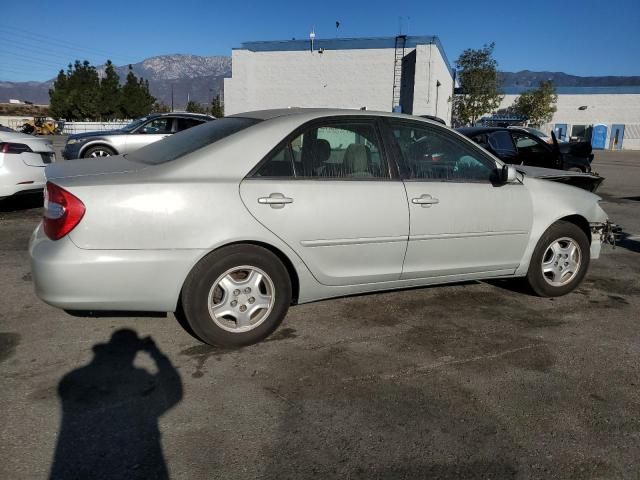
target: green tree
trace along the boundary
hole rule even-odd
[[[497,61],[493,58],[494,42],[479,49],[465,49],[456,62],[456,66],[458,70],[458,77],[461,93],[453,96],[452,101],[454,124],[458,126],[473,124],[484,114],[493,111],[498,108],[503,97],[500,91],[497,72]]]
[[[517,98],[512,106],[514,112],[527,118],[528,125],[539,127],[546,123],[550,122],[556,110],[557,96],[553,82],[549,81],[542,81],[536,89],[525,92]]]
[[[203,114],[208,112],[208,109],[203,105],[194,101],[189,101],[186,106],[186,110],[187,112],[196,113],[203,113]]]
[[[120,80],[111,61],[107,60],[105,68],[105,75],[100,82],[100,103],[99,108],[102,119],[111,120],[118,117],[120,113],[121,93]]]
[[[100,82],[96,69],[87,61],[81,62],[77,59],[74,64],[70,64],[66,73],[60,71],[53,87],[50,91],[50,105],[52,105],[52,115],[69,120],[81,120],[94,119],[99,116],[100,92]]]
[[[222,102],[219,94],[212,99],[211,108],[211,115],[212,115],[217,118],[220,118],[224,116],[224,106]]]
[[[120,107],[123,117],[128,118],[137,118],[148,114],[152,110],[156,99],[150,95],[148,81],[143,80],[142,78],[138,79],[134,73],[131,65],[129,65],[129,69],[124,86],[122,87],[122,91]]]
[[[166,113],[170,112],[170,107],[164,103],[160,101],[161,102],[156,101],[153,106],[152,111],[156,113]]]
[[[49,107],[50,115],[59,119],[68,119],[69,110],[67,84],[67,76],[61,68],[51,90],[49,88],[49,98],[50,96]]]

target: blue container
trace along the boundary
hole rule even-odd
[[[607,135],[607,126],[603,124],[597,124],[593,125],[592,134],[591,144],[593,149],[597,149],[601,150],[605,148]]]

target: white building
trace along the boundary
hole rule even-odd
[[[225,113],[230,114],[253,110],[288,107],[330,107],[389,111],[393,109],[416,115],[434,115],[444,119],[450,125],[451,113],[451,97],[454,84],[454,72],[449,63],[437,36],[400,36],[399,37],[326,39],[304,40],[249,42],[232,51],[232,77],[224,80]]]
[[[555,87],[558,95],[557,108],[551,122],[543,126],[542,130],[549,132],[553,130],[559,138],[566,139],[573,137],[581,137],[583,132],[587,131],[587,138],[591,137],[591,131],[595,126],[602,125],[601,129],[604,133],[604,149],[640,149],[640,86],[621,86],[619,87]],[[524,89],[514,88],[506,88],[504,97],[499,108],[506,108],[512,105],[515,100]]]

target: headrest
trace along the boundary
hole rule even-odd
[[[350,144],[345,152],[344,161],[345,165],[348,170],[353,173],[369,173],[369,160],[370,152],[368,147],[360,144]]]
[[[315,158],[317,163],[323,163],[330,159],[331,153],[331,147],[329,141],[322,139],[316,139],[314,146],[314,152]]]

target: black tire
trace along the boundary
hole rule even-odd
[[[116,152],[111,148],[107,146],[101,145],[97,145],[87,149],[82,156],[84,158],[98,158],[111,156],[116,155]]]
[[[184,284],[181,294],[182,313],[193,334],[204,343],[224,347],[238,347],[252,344],[261,341],[273,332],[285,317],[291,302],[292,290],[290,277],[286,268],[276,255],[262,247],[251,245],[232,245],[213,252],[199,262],[189,274]],[[226,319],[215,319],[209,308],[210,295],[217,280],[228,271],[243,266],[252,267],[262,271],[271,282],[272,292],[272,301],[270,309],[262,312],[263,318],[247,331],[230,331],[220,326],[217,322],[226,322]]]
[[[536,294],[543,297],[555,297],[567,294],[574,290],[582,281],[588,269],[590,260],[590,244],[584,231],[575,224],[564,221],[558,221],[549,227],[540,238],[533,253],[526,278],[527,283]],[[560,245],[569,245],[565,239],[571,239],[579,249],[579,265],[574,273],[562,285],[554,285],[550,283],[553,279],[554,273],[543,273],[543,258],[550,265],[558,265],[557,254],[548,250],[558,240]],[[566,259],[568,264],[570,259],[566,257],[558,266],[561,270]],[[549,261],[555,258],[555,262]],[[563,274],[562,271],[556,273]]]

